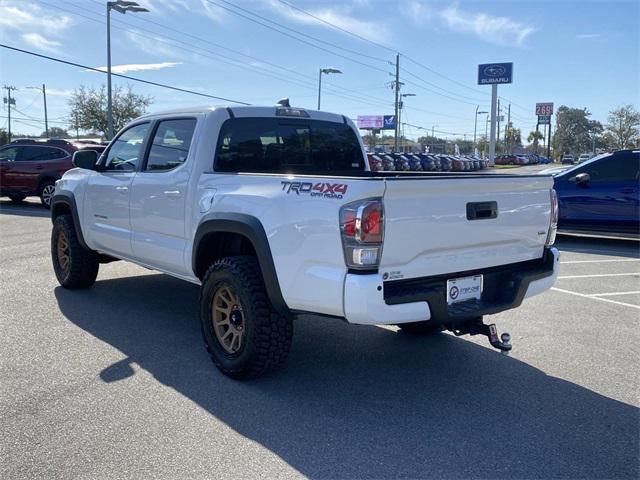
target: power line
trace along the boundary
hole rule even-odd
[[[398,52],[394,49],[389,47],[373,41],[367,38],[342,28],[323,19],[316,16],[311,13],[296,6],[283,0],[278,0],[279,2],[288,6],[310,17],[335,29],[359,39],[374,45],[392,52],[393,54]]]
[[[317,87],[289,78],[280,76],[272,72],[260,70],[239,62],[235,58],[229,57],[205,48],[164,35],[118,19],[117,22],[151,33],[154,37],[143,34],[137,31],[119,27],[115,28],[155,41],[159,41],[191,53],[208,58],[211,58],[236,67],[255,72],[262,75],[309,89],[313,90]],[[359,93],[329,83],[328,93],[348,99],[375,106],[387,106],[386,101],[377,97]],[[282,66],[243,53],[216,43],[208,41],[181,31],[167,27],[161,24],[143,19],[143,20],[194,38],[217,47],[276,68],[288,74],[292,73],[315,82],[315,77],[287,69]],[[40,0],[43,4],[87,19],[94,22],[101,23],[102,21]],[[163,37],[175,42],[187,45],[202,51],[207,52],[220,58],[215,58],[198,51],[171,43],[158,37]],[[349,95],[339,93],[335,90],[350,93]],[[90,12],[96,15],[104,16],[95,12]]]
[[[250,105],[249,103],[227,98],[204,93],[151,81],[138,78],[122,74],[112,73],[112,75],[118,77],[137,82],[151,85],[172,90],[218,100],[244,105]],[[82,68],[100,73],[106,73],[105,71],[92,67],[64,60],[47,55],[41,54],[0,43],[0,47],[56,62]]]
[[[380,72],[392,75],[391,72],[375,66],[338,53],[312,43],[308,41],[290,34],[279,29],[243,14],[223,5],[212,0],[204,0],[209,3],[215,5],[252,22],[308,45],[331,54],[345,59],[352,62]],[[236,5],[234,5],[224,0],[220,0],[223,2],[233,6],[238,9],[256,17],[285,29],[295,32],[299,35],[312,39],[315,41],[323,43],[329,43],[290,28],[271,20]]]

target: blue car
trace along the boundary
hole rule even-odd
[[[605,153],[554,175],[554,185],[559,201],[559,230],[585,232],[600,234],[619,234],[637,236],[640,232],[640,150],[622,150],[611,153]]]

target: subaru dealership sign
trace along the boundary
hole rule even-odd
[[[478,85],[504,84],[512,83],[513,71],[513,63],[495,63],[491,64],[480,64],[478,67]]]

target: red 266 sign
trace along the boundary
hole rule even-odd
[[[541,115],[552,115],[553,113],[553,103],[536,103],[536,115],[540,116]]]

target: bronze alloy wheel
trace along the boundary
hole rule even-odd
[[[236,354],[242,348],[245,335],[245,324],[242,307],[239,298],[232,287],[228,285],[223,285],[218,288],[213,297],[211,308],[211,317],[215,334],[218,341],[227,354]]]
[[[68,274],[71,264],[70,249],[69,242],[66,234],[61,230],[58,235],[56,240],[56,244],[57,260],[60,268],[66,277]]]

